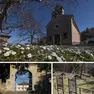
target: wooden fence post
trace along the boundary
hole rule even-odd
[[[63,76],[61,75],[59,75],[56,77],[57,81],[57,90],[58,94],[64,94],[64,89],[63,80]]]

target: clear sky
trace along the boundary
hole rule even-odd
[[[63,6],[65,9],[65,14],[73,14],[76,22],[80,31],[81,32],[87,28],[88,27],[89,28],[94,27],[94,0],[88,0],[88,2],[84,2],[87,0],[79,0],[79,6],[75,8],[76,7],[70,7],[68,4],[67,6],[63,5]],[[35,16],[38,21],[44,20],[42,22],[42,24],[44,28],[43,30],[46,32],[46,28],[45,27],[47,24],[51,19],[52,9],[48,8],[40,8],[42,9],[37,9],[35,12]],[[17,35],[18,30],[17,30],[9,35],[13,36],[9,39],[9,42],[16,42],[17,40],[17,43],[19,39],[18,38],[16,35]]]
[[[24,82],[28,82],[29,84],[28,72],[27,73],[19,76],[17,76],[16,83],[17,84]]]

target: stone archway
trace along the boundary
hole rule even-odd
[[[10,78],[6,80],[6,91],[15,91],[15,75],[18,70],[12,67],[14,66],[10,65]],[[32,90],[34,90],[34,86],[36,85],[36,82],[40,79],[38,78],[40,74],[37,70],[37,64],[30,64],[29,68],[27,70],[32,73]]]
[[[27,83],[25,82],[29,83],[29,85],[32,89],[32,74],[29,70],[25,69],[22,71],[18,70],[15,74],[15,91],[18,91],[17,86],[17,85],[19,82],[19,80],[23,80],[19,83],[24,83],[22,82]],[[23,76],[27,77],[25,79],[23,78],[19,78]],[[22,73],[23,72],[23,74],[19,74]],[[18,83],[17,84],[17,82],[18,82]]]

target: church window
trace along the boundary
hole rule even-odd
[[[60,27],[58,26],[60,25],[56,25],[56,28]]]

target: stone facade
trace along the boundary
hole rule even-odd
[[[71,23],[72,33],[72,44],[79,44],[80,42],[80,33],[76,24],[74,20],[75,19],[71,19]]]
[[[27,91],[28,86],[29,88],[29,83],[25,82],[21,82],[23,83],[16,84],[16,91]]]
[[[80,44],[80,32],[78,28],[74,19],[73,15],[64,15],[64,14],[64,10],[61,6],[60,10],[63,10],[63,11],[60,12],[63,12],[63,13],[60,13],[56,12],[58,13],[54,16],[56,17],[51,16],[53,17],[51,21],[50,21],[46,27],[47,27],[47,44],[51,45],[54,44],[59,45],[59,44],[63,45],[61,44],[69,45],[74,44],[72,45],[76,44]],[[58,10],[54,10],[56,11]]]
[[[0,34],[0,45],[5,45],[3,44],[8,43],[8,38],[9,40],[10,36],[2,34]]]

